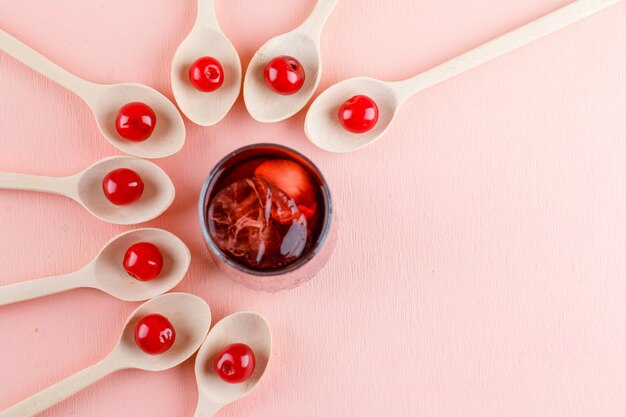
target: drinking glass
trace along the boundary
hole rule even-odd
[[[268,291],[279,291],[293,288],[313,278],[327,263],[334,249],[337,237],[337,221],[329,187],[320,170],[307,158],[298,152],[287,147],[275,144],[255,144],[235,150],[219,161],[209,174],[202,188],[199,203],[199,215],[203,234],[209,253],[216,265],[235,281],[253,289]],[[257,270],[224,254],[213,240],[209,232],[208,219],[209,206],[213,198],[220,190],[216,188],[222,178],[232,170],[236,170],[238,165],[253,158],[285,159],[294,161],[307,170],[320,191],[320,199],[317,203],[323,206],[323,215],[321,219],[321,227],[309,249],[296,260],[286,266],[268,270]]]

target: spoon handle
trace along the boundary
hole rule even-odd
[[[468,71],[537,40],[620,2],[622,0],[576,0],[562,8],[508,33],[413,78],[397,83],[396,91],[401,98],[405,99],[423,90]]]
[[[308,34],[313,38],[319,40],[321,38],[321,34],[326,22],[335,8],[339,0],[318,0],[311,14],[303,24],[298,29]]]
[[[193,417],[212,417],[222,408],[223,404],[218,404],[210,400],[200,391],[199,394],[198,403]]]
[[[30,417],[38,414],[69,397],[120,368],[111,354],[101,361],[55,384],[24,400],[1,412],[0,417]]]
[[[5,189],[31,191],[51,193],[66,196],[71,198],[75,198],[75,191],[76,183],[72,181],[72,177],[51,177],[12,173],[0,172],[0,189]]]
[[[213,28],[221,31],[220,27],[215,11],[215,0],[198,0],[198,9],[197,13],[196,26]]]
[[[41,278],[4,286],[0,286],[0,306],[7,305],[13,303],[24,301],[49,295],[55,294],[69,290],[88,286],[82,275],[79,271],[63,275]]]
[[[51,80],[71,91],[80,97],[84,99],[87,92],[93,89],[94,84],[82,79],[67,71],[4,31],[0,29],[0,49]]]

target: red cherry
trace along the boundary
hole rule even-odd
[[[305,71],[299,61],[292,57],[286,56],[280,56],[271,60],[265,67],[264,78],[267,85],[274,91],[283,95],[292,95],[299,91],[302,87],[305,81]]]
[[[189,71],[189,78],[192,85],[198,90],[204,92],[212,92],[218,89],[224,82],[224,72],[221,63],[216,59],[212,57],[201,57],[192,64]]]
[[[314,183],[307,170],[297,163],[286,159],[277,159],[264,162],[255,169],[254,176],[265,179],[283,191],[299,205],[311,206],[315,201]]]
[[[251,347],[241,343],[236,343],[226,346],[223,350],[219,352],[215,359],[214,368],[221,379],[228,383],[240,383],[245,381],[251,377],[255,367],[255,357]]]
[[[141,242],[135,244],[128,248],[124,256],[123,265],[127,273],[134,278],[140,281],[150,281],[157,277],[161,272],[163,265],[163,258],[161,253],[157,246],[151,243],[145,242]]]
[[[164,353],[175,343],[176,333],[174,328],[167,318],[158,314],[151,314],[141,319],[135,329],[135,341],[139,348],[148,354],[155,355]]]
[[[146,104],[139,102],[133,102],[125,105],[119,110],[116,119],[116,128],[120,136],[130,141],[137,142],[141,142],[147,140],[153,132],[156,124],[156,116],[153,110]]]
[[[364,133],[374,128],[378,120],[379,111],[375,102],[369,97],[362,95],[357,95],[345,102],[339,109],[339,119],[346,130],[355,133]]]
[[[103,178],[102,187],[106,198],[112,203],[116,205],[128,205],[138,200],[142,195],[144,188],[144,184],[140,176],[135,171],[125,168],[121,168],[110,172]]]

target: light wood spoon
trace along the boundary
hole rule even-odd
[[[257,51],[247,69],[244,81],[244,98],[246,106],[251,116],[258,121],[268,123],[282,121],[292,116],[304,108],[314,93],[320,81],[322,70],[320,50],[321,34],[325,23],[337,4],[338,0],[319,0],[310,16],[302,25],[290,32],[271,39]],[[264,70],[269,61],[274,58],[283,55],[290,56],[297,59],[303,67],[305,72],[305,83],[297,93],[292,95],[280,95],[273,91],[264,82]]]
[[[370,145],[379,139],[387,130],[401,107],[412,95],[504,55],[617,3],[622,0],[578,0],[531,23],[517,29],[432,69],[405,81],[395,82],[385,82],[370,78],[353,78],[334,85],[321,94],[313,103],[308,112],[305,123],[305,132],[310,141],[320,148],[337,153],[350,152]],[[354,134],[344,129],[338,117],[339,108],[347,100],[356,95],[366,95],[377,103],[379,110],[379,119],[376,125],[371,131],[361,134]]]
[[[239,312],[222,319],[212,329],[200,349],[196,358],[195,370],[199,393],[199,400],[194,417],[211,417],[221,408],[249,394],[257,385],[264,374],[270,358],[272,341],[269,325],[260,314],[252,312]],[[216,373],[214,369],[214,361],[217,354],[226,346],[235,343],[243,343],[247,345],[253,350],[256,362],[255,369],[250,379],[242,383],[234,384],[224,382]]]
[[[129,157],[112,157],[98,161],[80,173],[66,177],[48,177],[11,173],[0,172],[0,189],[22,190],[44,192],[62,195],[73,199],[82,205],[92,214],[98,218],[111,223],[127,225],[145,222],[155,218],[164,212],[173,202],[175,195],[174,185],[166,173],[159,167],[153,163],[146,160]],[[128,168],[138,173],[144,182],[144,191],[139,200],[129,205],[117,206],[108,201],[102,189],[102,180],[109,172],[119,168]]]
[[[174,95],[180,109],[191,121],[199,125],[206,126],[214,125],[223,119],[233,106],[239,94],[241,88],[242,74],[241,63],[237,51],[221,29],[216,17],[214,5],[215,0],[199,0],[196,23],[187,37],[180,45],[175,53],[171,69],[171,79]],[[220,88],[213,92],[202,92],[193,87],[189,80],[189,70],[192,64],[198,59],[206,56],[213,57],[220,61],[224,70],[224,82]]]
[[[78,271],[58,276],[37,279],[0,287],[0,306],[58,293],[77,288],[92,288],[100,290],[124,301],[142,301],[158,296],[170,290],[180,282],[189,268],[191,257],[189,249],[178,237],[171,233],[160,229],[138,229],[121,234],[109,241],[98,254],[93,261]],[[123,261],[126,250],[131,246],[140,242],[148,242],[157,246],[163,257],[163,268],[158,277],[151,281],[145,282],[139,281],[131,277],[123,267]]]
[[[106,139],[117,148],[126,153],[137,157],[148,158],[162,158],[175,154],[183,147],[185,140],[185,128],[181,115],[173,104],[163,95],[150,87],[136,83],[114,84],[98,84],[84,80],[67,71],[5,32],[0,29],[0,49],[60,85],[71,91],[85,101],[92,111],[99,127]],[[155,113],[157,118],[155,128],[150,138],[143,142],[135,142],[127,141],[118,134],[115,125],[115,119],[120,108],[129,102],[141,102],[150,106]]]
[[[193,295],[181,293],[170,293],[153,299],[145,303],[132,313],[126,323],[118,343],[111,353],[101,361],[26,399],[0,413],[0,417],[28,417],[36,415],[110,374],[123,369],[137,369],[149,371],[163,371],[179,365],[196,352],[207,335],[211,322],[210,308],[204,300]],[[142,318],[150,314],[161,314],[171,322],[176,332],[176,338],[172,347],[161,355],[148,355],[137,347],[134,338],[135,327]]]

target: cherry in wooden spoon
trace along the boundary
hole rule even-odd
[[[125,325],[121,337],[112,352],[101,361],[28,398],[0,413],[0,417],[30,417],[38,414],[110,374],[125,369],[137,369],[149,371],[163,371],[178,365],[186,360],[197,351],[206,336],[211,324],[211,311],[206,302],[200,298],[189,294],[179,293],[170,293],[153,299],[145,303],[132,313]],[[135,330],[138,323],[145,317],[154,314],[165,316],[176,330],[176,338],[173,345],[164,353],[157,355],[151,355],[144,352],[137,345],[135,339]]]
[[[398,82],[385,82],[369,78],[354,78],[339,83],[326,90],[312,104],[308,112],[305,123],[305,132],[310,141],[319,147],[328,151],[340,153],[358,150],[375,142],[385,134],[402,105],[412,96],[423,90],[454,77],[550,34],[617,3],[622,0],[578,0],[533,22],[515,30],[413,78]],[[378,120],[372,128],[364,133],[354,133],[347,130],[341,122],[339,116],[341,106],[355,96],[365,96],[375,102],[378,108]]]
[[[62,292],[77,288],[94,288],[100,290],[124,301],[142,301],[158,296],[170,290],[181,281],[188,269],[191,258],[189,249],[178,237],[171,233],[160,229],[137,229],[119,235],[108,242],[92,262],[75,272],[64,275],[38,279],[0,287],[0,306]],[[145,282],[139,281],[130,276],[124,268],[123,263],[126,251],[135,244],[149,242],[157,247],[162,257],[162,269],[155,279]]]
[[[9,189],[45,192],[62,195],[71,198],[82,205],[95,216],[107,222],[127,225],[141,223],[154,219],[165,211],[172,204],[175,194],[175,190],[172,181],[164,171],[152,162],[146,160],[129,157],[111,157],[97,162],[82,172],[72,176],[64,177],[48,177],[10,173],[0,173],[0,189]],[[103,192],[103,179],[110,173],[119,169],[128,169],[138,174],[144,185],[143,191],[139,199],[131,204],[121,206],[111,203]]]
[[[198,0],[198,13],[196,23],[187,37],[178,48],[174,57],[171,70],[171,81],[175,98],[181,110],[192,122],[204,126],[211,126],[223,119],[230,110],[239,95],[242,77],[241,62],[236,50],[232,44],[222,31],[216,17],[214,6],[214,0]],[[222,83],[212,91],[202,91],[195,87],[190,79],[190,68],[202,57],[212,58],[218,61],[221,67]],[[198,69],[201,77],[208,69],[205,65]]]
[[[257,313],[251,312],[239,312],[222,319],[213,327],[199,351],[196,359],[195,370],[199,393],[199,399],[195,417],[211,417],[221,408],[247,395],[256,387],[264,373],[270,358],[272,340],[269,326],[263,317]],[[243,382],[235,384],[223,381],[215,370],[214,365],[215,357],[224,347],[236,343],[242,343],[250,347],[256,360],[255,368],[250,378]]]
[[[163,158],[174,154],[181,149],[185,141],[185,128],[181,115],[173,104],[163,95],[150,87],[137,83],[115,84],[106,85],[90,82],[76,76],[67,71],[0,29],[0,49],[55,82],[73,92],[85,101],[92,111],[99,127],[106,139],[117,148],[130,155],[145,158]],[[142,103],[148,106],[154,113],[156,117],[156,123],[150,137],[143,141],[132,141],[122,138],[116,127],[116,119],[120,109],[130,103]]]
[[[244,98],[246,106],[251,116],[258,121],[269,123],[281,121],[292,116],[304,108],[314,93],[320,81],[322,70],[320,50],[321,33],[328,18],[339,0],[319,0],[310,16],[302,25],[290,32],[271,39],[258,50],[249,65],[244,80]],[[294,57],[304,70],[305,76],[304,83],[297,93],[289,95],[282,95],[275,92],[266,85],[264,77],[265,68],[270,61],[281,56]]]

